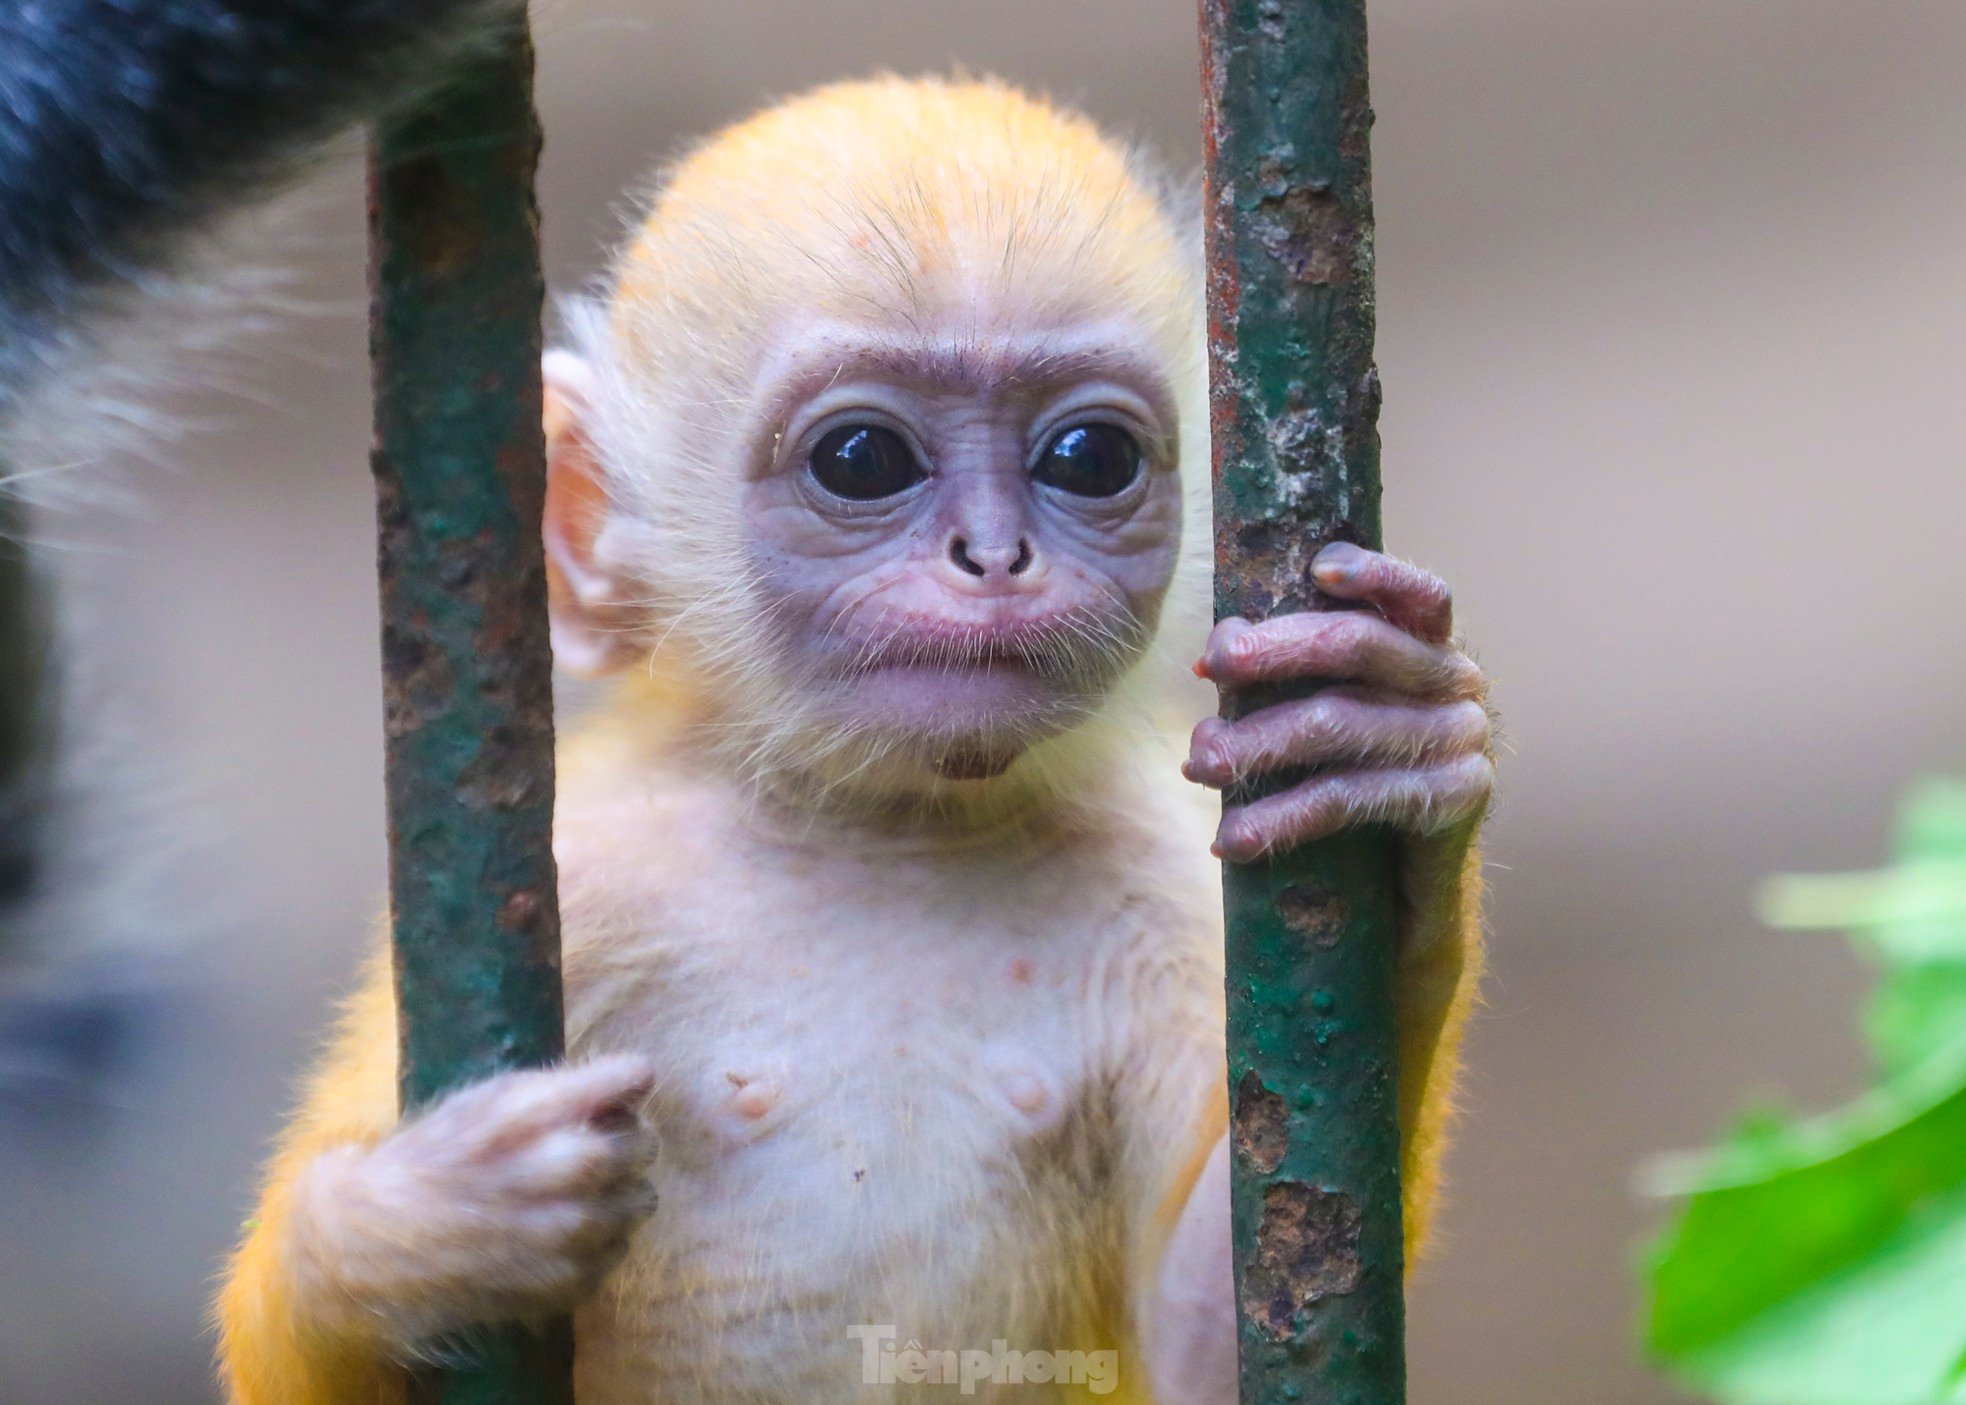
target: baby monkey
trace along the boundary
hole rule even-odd
[[[564,914],[569,1066],[500,1075],[399,1120],[388,968],[376,962],[285,1140],[220,1302],[224,1378],[244,1405],[318,1405],[394,1398],[396,1369],[479,1323],[574,1311],[582,1405],[886,1401],[910,1392],[892,1350],[1115,1353],[1116,1372],[1075,1384],[980,1381],[983,1392],[1056,1399],[1088,1389],[1174,1405],[1234,1398],[1218,856],[1241,862],[1371,819],[1402,834],[1401,1088],[1410,1235],[1423,1232],[1461,1028],[1478,968],[1474,836],[1492,785],[1482,675],[1453,642],[1447,590],[1423,570],[1347,545],[1316,558],[1316,585],[1359,609],[1220,624],[1200,645],[1199,673],[1225,688],[1304,678],[1336,680],[1306,699],[1196,726],[1184,761],[1155,720],[1169,705],[1149,655],[1182,549],[1183,481],[1208,460],[1197,252],[1133,162],[1084,120],[994,83],[882,80],[819,89],[713,137],[669,173],[567,350],[547,357],[548,543],[555,656],[578,673],[622,673],[609,704],[563,746],[556,842]],[[1205,790],[1285,767],[1307,778],[1214,820]]]

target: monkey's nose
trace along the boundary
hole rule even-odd
[[[1027,538],[1021,537],[1012,545],[989,547],[974,546],[962,535],[951,538],[948,558],[967,575],[985,579],[1017,577],[1025,573],[1033,562],[1034,554]]]

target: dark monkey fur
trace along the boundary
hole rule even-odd
[[[141,313],[147,283],[169,273],[192,237],[218,217],[269,190],[315,148],[347,128],[414,100],[460,56],[498,41],[523,12],[516,0],[0,0],[0,455],[12,456],[37,427],[36,384],[59,378],[59,368],[103,354],[91,331],[110,313]],[[9,480],[28,463],[0,461],[0,958],[14,957],[51,881],[48,849],[57,831],[55,647],[50,644],[52,583],[33,553],[27,486]],[[13,1000],[0,983],[0,1084],[6,1083],[6,1045],[47,1038],[48,1011]]]

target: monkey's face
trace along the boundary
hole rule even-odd
[[[615,266],[608,298],[574,321],[586,369],[549,361],[547,529],[557,657],[572,669],[645,667],[679,683],[727,754],[752,769],[910,792],[923,774],[987,777],[1092,713],[1147,645],[1175,568],[1180,532],[1175,385],[1198,425],[1200,320],[1190,247],[1126,154],[1084,121],[994,84],[882,81],[827,89],[712,138],[671,173]]]
[[[899,330],[824,322],[796,327],[768,361],[740,504],[748,553],[783,674],[801,693],[808,718],[914,755],[949,778],[989,776],[1007,767],[1027,746],[1084,718],[1146,646],[1176,563],[1180,518],[1174,394],[1147,340],[1122,324],[994,331],[969,326]]]

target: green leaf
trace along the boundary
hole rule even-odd
[[[1688,1200],[1650,1255],[1649,1348],[1683,1380],[1729,1405],[1966,1405],[1966,784],[1949,781],[1920,785],[1907,800],[1899,825],[1901,866],[1876,874],[1781,879],[1764,894],[1764,910],[1778,926],[1845,926],[1880,970],[1880,986],[1864,1023],[1882,1072],[1877,1086],[1843,1110],[1800,1122],[1758,1113],[1713,1152],[1663,1161],[1650,1172],[1653,1188]]]
[[[1759,905],[1762,918],[1773,927],[1797,930],[1850,929],[1881,961],[1966,960],[1966,857],[1916,860],[1878,873],[1831,875],[1784,875],[1765,884]]]
[[[1864,1016],[1864,1032],[1887,1078],[1905,1076],[1928,1059],[1945,1057],[1946,1049],[1966,1032],[1966,962],[1940,963],[1933,962],[1907,966],[1886,973]]]
[[[1733,1333],[1687,1352],[1680,1362],[1681,1374],[1704,1390],[1739,1405],[1928,1405],[1947,1398],[1959,1387],[1958,1358],[1966,1343],[1966,1194],[1956,1194],[1911,1216],[1855,1263],[1789,1295]]]
[[[1896,850],[1905,859],[1946,858],[1966,862],[1966,778],[1937,776],[1924,778],[1908,791],[1900,806]]]

